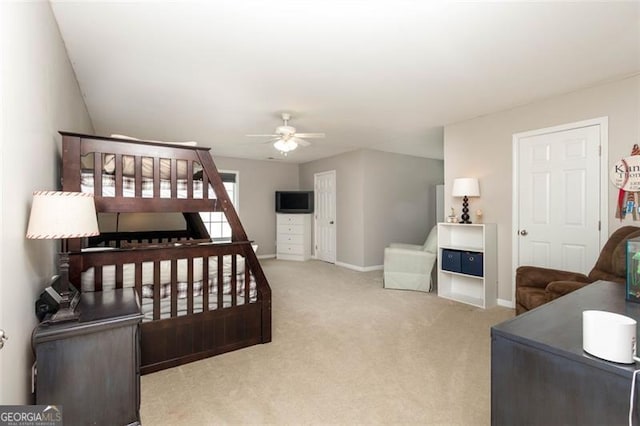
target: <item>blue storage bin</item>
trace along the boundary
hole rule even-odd
[[[444,249],[442,251],[442,270],[461,273],[461,252],[456,250]]]
[[[483,277],[483,254],[475,252],[461,252],[461,272],[465,274]]]

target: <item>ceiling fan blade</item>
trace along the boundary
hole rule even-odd
[[[264,144],[271,144],[281,139],[280,137],[277,137],[273,138],[263,142],[260,143]]]
[[[279,137],[279,135],[275,134],[249,134],[244,136],[251,137]]]
[[[294,137],[291,139],[299,145],[305,147],[307,147],[311,145],[311,143],[305,140],[298,137]]]
[[[305,138],[323,138],[325,137],[325,133],[296,133],[295,136]]]

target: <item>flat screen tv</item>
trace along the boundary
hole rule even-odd
[[[314,191],[276,191],[275,198],[276,212],[281,213],[313,213],[314,209]]]

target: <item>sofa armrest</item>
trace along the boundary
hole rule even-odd
[[[590,283],[591,281],[586,275],[579,273],[532,266],[522,266],[516,269],[516,287],[535,287],[543,289],[546,288],[549,283],[556,281],[574,281],[582,283]]]
[[[583,287],[591,283],[572,281],[555,281],[550,283],[546,288],[545,292],[548,296],[549,300],[553,300],[570,293]]]
[[[419,250],[396,248],[386,248],[384,254],[384,272],[401,272],[406,273],[429,274],[431,271],[436,260],[436,254]]]

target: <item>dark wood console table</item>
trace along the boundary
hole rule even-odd
[[[41,324],[35,331],[33,339],[37,362],[36,401],[38,405],[62,405],[63,423],[73,425],[89,424],[104,425],[118,425],[139,424],[140,388],[139,365],[139,327],[142,317],[136,294],[132,288],[104,292],[82,293],[78,307],[81,316],[78,321],[59,323],[48,325]]]
[[[624,301],[624,285],[610,282],[599,281],[533,310],[491,328],[491,421],[493,425],[514,425],[518,424],[537,425],[573,424],[586,425],[617,425],[628,424],[629,403],[632,379],[634,370],[640,368],[640,364],[628,365],[608,362],[589,355],[582,350],[582,311],[592,309],[613,312],[631,317],[640,323],[640,304]],[[640,377],[636,379],[633,424],[640,424],[640,416],[638,408],[638,393]]]

